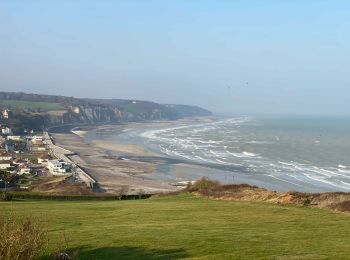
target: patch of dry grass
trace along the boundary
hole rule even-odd
[[[186,190],[201,196],[205,196],[214,199],[246,201],[260,201],[283,204],[289,204],[301,206],[312,206],[322,208],[327,208],[344,212],[350,212],[350,193],[340,192],[316,193],[306,193],[290,191],[291,192],[281,192],[271,191],[251,185],[245,184],[233,185],[235,184],[227,185],[221,185],[219,182],[213,181],[207,178],[203,178],[188,186]]]
[[[13,217],[8,217],[6,218],[0,218],[0,259],[5,260],[29,260],[34,258],[39,255],[46,242],[47,232],[42,226],[39,221],[36,221],[30,218],[26,218],[23,220],[18,220]]]
[[[39,179],[34,182],[33,183],[33,187],[32,191],[35,192],[42,192],[47,194],[58,195],[93,195],[94,193],[83,183],[73,183],[65,181],[65,177],[60,178],[54,177],[52,178],[43,178]]]

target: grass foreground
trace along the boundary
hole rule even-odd
[[[115,201],[63,201],[27,200],[7,202],[0,202],[0,216],[12,214],[19,217],[29,216],[41,219],[48,226],[51,250],[64,238],[68,249],[77,252],[79,259],[203,259],[348,259],[350,251],[350,216],[343,213],[336,213],[324,209],[279,205],[261,202],[243,202],[212,200],[204,198],[197,198],[189,194],[182,194],[171,196],[159,197],[143,200]]]

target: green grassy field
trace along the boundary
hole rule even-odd
[[[0,104],[3,105],[5,105],[11,108],[26,109],[32,109],[51,110],[60,110],[65,108],[60,104],[58,103],[40,102],[35,102],[16,100],[0,100]]]
[[[264,203],[221,201],[208,200],[204,198],[196,198],[187,194],[182,195],[147,199],[146,200],[93,202],[22,201],[0,202],[1,214],[14,214],[18,216],[28,216],[39,217],[44,223],[48,222],[51,244],[56,244],[65,233],[68,247],[74,250],[79,249],[80,259],[179,259],[187,258],[192,259],[349,259],[350,251],[350,216],[325,210],[303,207],[283,206]]]

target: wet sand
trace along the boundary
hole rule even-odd
[[[145,150],[143,153],[143,148],[135,145],[118,145],[117,143],[109,144],[103,142],[89,143],[85,142],[83,138],[73,133],[53,133],[52,135],[56,144],[68,150],[76,152],[76,155],[70,156],[70,158],[90,175],[97,180],[102,192],[111,193],[126,192],[131,194],[140,193],[154,193],[175,191],[177,188],[165,182],[151,179],[147,179],[141,174],[148,174],[154,171],[155,165],[151,163],[120,160],[116,156],[112,156],[109,152],[111,150],[127,153],[132,152],[143,155],[150,155]]]
[[[138,145],[134,144],[130,144],[112,143],[107,141],[101,140],[95,140],[91,142],[94,146],[111,151],[123,154],[130,154],[142,156],[155,156],[156,154],[146,150],[146,149]]]

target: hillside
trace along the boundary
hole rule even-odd
[[[211,112],[200,107],[183,105],[165,105],[147,101],[112,99],[86,99],[60,96],[7,92],[0,92],[0,109],[9,109],[12,111],[10,119],[2,119],[2,123],[10,125],[15,131],[20,132],[26,128],[29,129],[40,130],[53,125],[81,123],[113,123],[135,121],[160,120],[173,120],[185,117],[200,116],[210,116]]]
[[[50,102],[37,102],[20,100],[8,99],[2,99],[4,100],[0,100],[0,107],[14,109],[24,109],[22,110],[28,109],[39,110],[43,111],[58,110],[65,109],[63,108],[65,107],[58,103]]]
[[[29,216],[39,219],[48,226],[50,238],[51,250],[56,249],[57,243],[61,243],[71,251],[79,251],[79,259],[240,259],[347,259],[350,248],[350,238],[348,234],[350,223],[348,215],[315,208],[279,205],[261,202],[245,202],[209,200],[205,198],[196,198],[187,194],[161,197],[144,200],[118,201],[107,201],[103,202],[93,201],[26,201],[0,202],[0,216],[11,214],[18,216]]]

